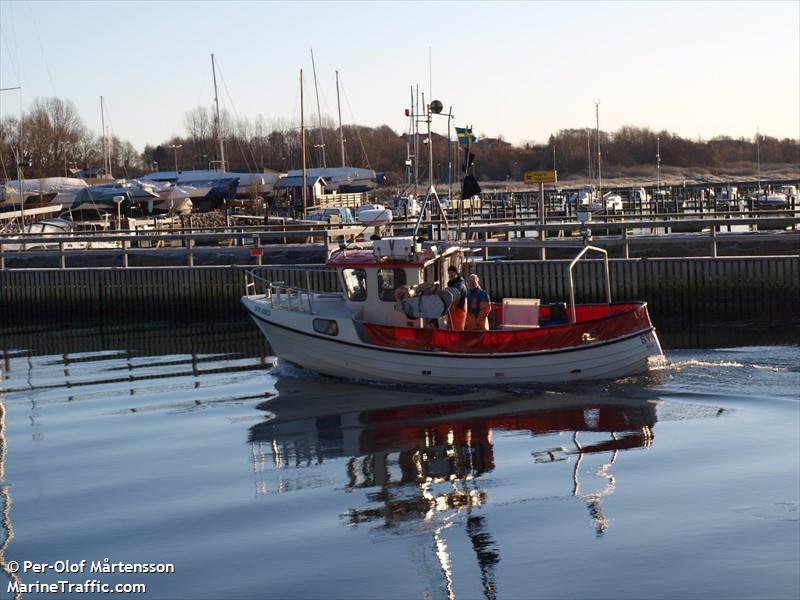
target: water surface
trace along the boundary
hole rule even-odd
[[[800,593],[800,348],[795,334],[734,325],[722,330],[662,333],[670,364],[645,376],[601,384],[568,387],[440,390],[342,382],[274,364],[266,345],[248,322],[219,325],[157,323],[110,326],[102,323],[70,328],[9,330],[3,335],[2,426],[3,566],[12,561],[100,560],[174,563],[173,574],[11,574],[24,582],[99,579],[107,583],[144,582],[153,598],[480,598],[686,598],[797,598]]]

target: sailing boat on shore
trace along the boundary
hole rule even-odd
[[[594,213],[603,212],[615,212],[623,210],[622,199],[620,195],[610,191],[603,194],[602,189],[602,158],[600,142],[599,115],[599,102],[596,102],[596,127],[595,131],[596,137],[596,184],[592,162],[591,139],[587,132],[587,150],[589,165],[589,173],[590,185],[584,189],[573,192],[567,195],[562,202],[562,211],[566,214],[574,214],[581,210]]]
[[[214,129],[219,149],[219,159],[213,162],[217,164],[217,169],[164,171],[150,173],[138,178],[144,182],[169,182],[182,188],[195,205],[205,209],[215,207],[225,200],[240,199],[252,199],[272,195],[275,185],[279,179],[279,173],[247,173],[227,171],[224,142],[222,134],[216,75],[216,65],[213,52],[211,57],[215,110]]]
[[[366,192],[376,188],[378,183],[378,178],[376,173],[373,169],[348,166],[346,162],[339,90],[339,71],[336,72],[337,107],[339,126],[340,167],[327,166],[326,148],[321,115],[313,49],[311,54],[316,96],[318,116],[318,129],[321,143],[317,146],[320,150],[320,167],[305,169],[305,176],[314,180],[321,177],[325,182],[325,192],[350,193]],[[303,170],[298,169],[287,171],[287,178],[297,177],[302,179],[304,175]]]
[[[752,198],[759,208],[768,209],[782,209],[788,206],[788,194],[782,190],[778,191],[771,191],[768,186],[766,190],[762,188],[761,177],[760,150],[760,133],[757,131],[756,138],[757,170],[758,184],[757,190],[753,193]]]

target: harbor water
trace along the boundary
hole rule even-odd
[[[668,360],[646,375],[592,385],[497,388],[409,388],[333,380],[277,363],[251,322],[229,323],[95,323],[3,329],[0,440],[2,597],[69,597],[68,593],[44,594],[43,585],[87,585],[82,597],[101,597],[97,585],[145,584],[148,598],[777,598],[797,599],[800,588],[800,327],[726,323],[711,325],[657,323]],[[140,565],[161,565],[166,572],[124,572]]]

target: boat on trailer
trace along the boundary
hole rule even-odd
[[[326,265],[336,270],[341,292],[314,291],[263,279],[249,271],[242,302],[280,360],[333,377],[406,384],[471,385],[522,383],[557,383],[618,378],[645,372],[653,361],[664,357],[645,302],[611,302],[607,252],[586,245],[568,266],[569,303],[539,306],[536,299],[506,299],[493,307],[495,325],[491,330],[457,331],[448,329],[446,278],[448,266],[462,267],[468,250],[457,246],[441,249],[431,245],[424,248],[411,237],[393,237],[375,241],[372,249],[339,249],[331,254]],[[606,303],[575,304],[574,265],[590,251],[604,255]],[[416,301],[418,312],[408,312],[407,300],[398,301],[397,288],[410,289],[412,302]]]

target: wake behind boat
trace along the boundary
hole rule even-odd
[[[443,286],[449,265],[462,266],[466,249],[454,246],[441,251],[432,246],[424,249],[410,237],[377,239],[372,249],[338,250],[331,255],[326,265],[337,270],[342,289],[339,293],[318,292],[266,281],[251,273],[242,302],[281,360],[331,376],[384,382],[447,385],[462,384],[548,383],[617,378],[647,371],[650,359],[664,356],[644,302],[611,303],[606,251],[587,245],[570,264],[570,304],[538,307],[537,299],[505,299],[502,306],[494,306],[496,324],[492,330],[457,331],[448,329],[448,312],[454,298]],[[591,250],[604,254],[607,302],[602,304],[575,304],[572,272],[576,262]],[[408,298],[398,300],[400,290],[411,290]]]

